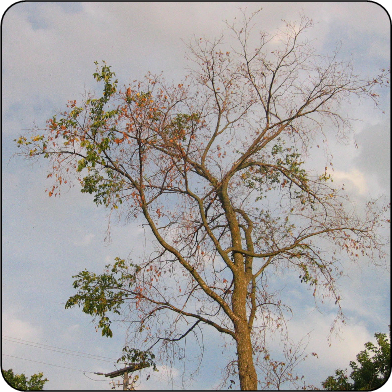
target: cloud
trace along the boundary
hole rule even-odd
[[[362,171],[370,177],[376,177],[378,184],[383,190],[385,192],[389,192],[390,188],[390,156],[391,152],[390,145],[390,119],[388,118],[375,124],[363,129],[356,137],[359,145],[359,154],[354,160],[354,164]]]
[[[139,380],[136,384],[137,389],[144,390],[158,390],[162,389],[162,385],[169,385],[172,383],[174,389],[182,389],[181,382],[179,378],[180,374],[179,370],[173,367],[163,365],[157,366],[158,373],[152,370],[148,371],[148,376],[146,377],[146,372],[141,373],[142,375]],[[146,379],[148,377],[148,381]]]
[[[31,322],[23,320],[19,318],[12,312],[4,312],[2,316],[2,334],[6,337],[17,338],[36,342],[41,340],[42,336],[42,328],[34,325]],[[10,354],[17,353],[19,348],[17,345],[12,344],[8,344],[5,350],[5,353]],[[3,344],[6,344],[5,340]]]
[[[83,337],[83,332],[81,328],[79,323],[74,323],[76,324],[64,325],[64,326],[61,330],[60,338],[63,346],[68,345],[72,345],[75,340]]]
[[[310,328],[311,325],[312,330],[310,334],[308,344],[305,351],[308,355],[307,359],[298,366],[295,370],[298,375],[305,375],[305,380],[307,384],[312,384],[317,387],[321,387],[321,382],[325,380],[328,376],[333,375],[335,370],[339,368],[349,368],[349,362],[355,359],[357,354],[364,349],[364,343],[374,340],[372,335],[364,325],[360,323],[347,323],[337,330],[338,334],[332,334],[330,340],[326,339],[330,334],[330,329],[336,314],[333,313],[323,314],[313,310],[309,310],[306,316],[289,322],[290,336],[294,341],[299,341]],[[316,353],[318,356],[312,356],[311,353]]]
[[[348,180],[351,185],[355,187],[359,194],[364,195],[368,190],[368,186],[365,177],[362,172],[361,172],[357,169],[353,169],[347,172],[341,171],[334,171],[332,174],[333,179],[336,180],[343,182],[343,181]]]
[[[95,236],[94,234],[90,233],[88,234],[87,234],[82,238],[73,242],[74,245],[79,246],[85,246],[89,245]]]
[[[335,369],[342,367],[348,367],[350,361],[355,359],[356,355],[363,349],[364,345],[367,341],[372,340],[372,335],[369,333],[364,325],[348,325],[341,329],[339,337],[333,338],[330,345],[325,341],[325,337],[328,332],[331,322],[330,317],[327,318],[319,317],[316,322],[317,327],[315,329],[310,342],[309,347],[310,351],[315,350],[319,357],[319,366],[328,367]]]

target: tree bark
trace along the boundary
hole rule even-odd
[[[255,369],[253,360],[251,339],[250,335],[250,331],[246,322],[239,322],[235,327],[237,339],[237,348],[238,366],[240,385],[241,390],[257,390],[257,374]]]
[[[244,256],[238,252],[234,252],[233,256],[234,266],[233,271],[234,285],[232,297],[232,309],[235,316],[233,321],[234,325],[237,348],[238,370],[241,390],[257,390],[257,375],[254,364],[251,337],[251,328],[249,327],[246,309],[247,288],[250,278],[246,271]],[[232,248],[236,249],[242,249],[240,229],[239,223],[237,219],[227,191],[230,178],[229,176],[222,184],[221,189],[217,193],[225,213],[231,235]]]
[[[257,390],[257,375],[254,364],[253,357],[253,352],[251,338],[251,330],[248,324],[246,312],[246,285],[245,274],[240,274],[240,277],[235,278],[235,283],[232,301],[233,310],[238,318],[234,323],[237,348],[238,368],[241,390]]]

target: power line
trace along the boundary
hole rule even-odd
[[[95,382],[107,382],[109,381],[105,379],[103,380],[99,380],[93,379],[89,377],[84,373],[86,372],[82,373],[84,374],[84,376],[91,380]]]
[[[8,339],[3,339],[14,343],[30,346],[36,348],[38,348],[51,351],[53,352],[57,352],[63,354],[76,356],[86,358],[102,361],[113,363],[113,360],[110,360],[98,358],[94,357],[93,354],[79,354],[70,352],[66,352],[61,350],[44,347],[42,347],[38,345],[21,342],[15,341]]]
[[[2,354],[2,356],[5,356],[20,359],[28,361],[33,362],[44,364],[51,366],[63,368],[81,372],[84,373],[90,373],[94,374],[94,372],[87,371],[79,369],[52,364],[40,361],[32,360],[33,359],[24,358],[16,356],[6,354]]]
[[[79,369],[68,367],[63,366],[40,361],[38,361],[30,359],[6,354],[2,354],[2,356],[12,357],[13,358],[20,359],[32,362],[48,365],[50,366],[62,368],[77,371],[83,373],[86,377],[93,381],[98,381],[107,382],[107,380],[96,380],[92,379],[84,374],[86,373],[95,374],[95,372],[87,371]],[[165,380],[161,377],[155,374],[150,374],[151,378],[156,378],[161,381],[167,382],[167,380]],[[173,382],[173,383],[176,387],[183,388],[177,384]]]
[[[92,354],[74,350],[67,349],[56,346],[44,344],[42,343],[34,342],[20,338],[13,337],[11,336],[3,335],[1,336],[7,340],[11,339],[16,342],[14,343],[20,343],[15,340],[17,340],[23,342],[34,344],[38,346],[43,346],[39,348],[45,348],[45,347],[57,349],[69,352],[70,353],[76,353],[84,355],[93,356],[97,358],[100,358],[110,360],[116,360],[116,359],[99,355]]]
[[[27,345],[33,347],[47,350],[61,353],[62,354],[70,355],[88,358],[102,361],[109,362],[117,361],[116,359],[103,356],[76,351],[58,347],[39,343],[26,340],[19,338],[12,337],[4,335],[2,335],[4,340],[19,344]]]
[[[118,361],[112,358],[87,353],[73,350],[66,349],[55,346],[48,345],[30,341],[24,339],[12,337],[10,336],[2,335],[3,339],[14,343],[21,344],[57,352],[64,354],[78,356],[84,356],[91,359],[95,359],[108,362]],[[1,354],[4,356],[20,359],[28,361],[33,362],[44,364],[51,366],[63,368],[81,372],[88,378],[94,381],[108,381],[106,380],[94,380],[84,374],[87,373],[95,374],[94,372],[86,371],[79,369],[62,366],[48,363],[25,358],[15,356],[6,354]],[[150,377],[155,378],[161,381],[166,382],[171,382],[165,379],[161,376],[154,373],[154,372],[150,374]],[[179,385],[171,381],[175,386],[181,388]]]

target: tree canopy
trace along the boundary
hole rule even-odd
[[[337,369],[334,376],[329,376],[321,385],[327,390],[366,390],[368,391],[377,389],[384,385],[390,376],[391,368],[390,335],[388,340],[386,333],[376,333],[375,335],[377,346],[370,342],[365,343],[365,349],[355,356],[357,361],[351,361],[350,364],[352,371],[348,377],[347,370]]]
[[[3,370],[2,368],[2,373],[4,378],[9,385],[14,388],[18,390],[43,390],[44,384],[49,380],[45,378],[43,380],[43,373],[33,374],[29,379],[24,373],[18,374],[14,374],[13,369]]]
[[[74,276],[77,293],[67,301],[66,308],[77,305],[96,319],[103,335],[112,337],[112,314],[128,314],[133,333],[133,360],[142,355],[152,361],[157,352],[162,359],[170,348],[206,327],[212,328],[233,341],[237,348],[236,355],[229,368],[239,376],[241,389],[257,389],[258,385],[296,379],[287,363],[296,364],[297,358],[289,348],[284,352],[293,360],[279,363],[270,357],[266,335],[270,330],[285,336],[285,315],[288,309],[277,292],[270,291],[267,280],[274,275],[294,272],[295,282],[309,285],[315,298],[332,298],[341,318],[340,297],[335,281],[342,273],[341,256],[343,250],[353,261],[366,254],[373,261],[383,257],[383,243],[378,230],[383,225],[385,209],[370,201],[360,215],[347,208],[347,194],[332,185],[330,154],[326,155],[325,171],[317,172],[306,165],[309,152],[316,139],[341,138],[350,131],[350,123],[342,109],[349,99],[359,97],[377,104],[377,90],[385,81],[387,70],[369,78],[356,75],[351,65],[340,60],[337,52],[327,55],[319,55],[305,36],[313,23],[305,17],[295,23],[286,22],[286,28],[275,36],[255,31],[256,13],[226,27],[236,40],[236,46],[228,48],[223,37],[213,40],[201,38],[189,43],[188,56],[192,67],[183,83],[170,84],[160,76],[149,74],[142,80],[120,88],[111,67],[105,63],[98,65],[93,77],[104,87],[101,95],[88,94],[82,102],[69,101],[67,110],[50,118],[44,131],[36,127],[31,136],[23,135],[16,142],[27,158],[45,156],[51,163],[49,196],[58,196],[60,187],[78,180],[82,192],[92,194],[97,205],[102,205],[128,221],[141,217],[155,239],[142,260],[119,257],[100,274],[85,270]],[[274,378],[279,368],[281,373],[274,381],[258,379],[258,372]]]

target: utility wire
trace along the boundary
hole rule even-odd
[[[32,360],[33,359],[24,358],[16,356],[6,354],[2,354],[2,356],[5,356],[20,359],[28,361],[33,362],[44,364],[51,366],[63,368],[81,372],[84,373],[90,373],[94,374],[94,372],[87,371],[79,369],[52,364],[40,361]]]
[[[96,374],[94,373],[96,372],[87,371],[79,369],[68,367],[63,366],[40,361],[32,360],[33,359],[24,358],[12,355],[4,354],[1,356],[5,356],[28,361],[47,365],[76,371],[83,373],[86,377],[93,381],[100,382],[107,382],[107,380],[95,380],[87,376],[86,373]],[[170,384],[170,381],[166,380],[162,377],[157,375],[157,374],[152,373],[151,372],[150,377],[155,378],[162,382],[169,382]],[[178,387],[178,388],[182,389],[182,387],[177,384],[173,382],[172,382],[174,386]]]
[[[58,352],[64,354],[78,356],[84,356],[88,358],[95,359],[103,361],[110,362],[116,361],[116,359],[111,358],[77,351],[66,349],[54,346],[48,345],[43,344],[9,336],[3,335],[2,336],[3,339],[11,342],[48,350]],[[101,381],[105,382],[108,380],[93,380],[84,373],[90,373],[95,374],[95,372],[84,371],[84,370],[57,365],[39,361],[29,359],[6,354],[1,355],[6,356],[38,363],[45,364],[51,366],[82,372],[85,376],[93,381]],[[155,378],[159,380],[165,382],[169,382],[161,377],[154,372],[150,374],[150,377]],[[179,385],[173,382],[174,386],[181,388]],[[63,351],[57,351],[61,349]]]
[[[54,346],[47,345],[18,338],[2,335],[3,339],[14,343],[26,345],[51,351],[58,352],[62,354],[72,355],[82,357],[108,362],[118,361],[116,359],[88,353],[66,349]]]
[[[7,340],[13,339],[11,340],[16,342],[14,343],[18,343],[17,341],[29,343],[39,346],[43,346],[39,348],[52,348],[72,353],[76,353],[84,355],[93,356],[97,358],[100,358],[110,360],[116,360],[116,359],[99,355],[92,354],[74,350],[67,349],[56,346],[44,344],[42,343],[34,342],[27,340],[15,337],[3,335],[1,336]]]

